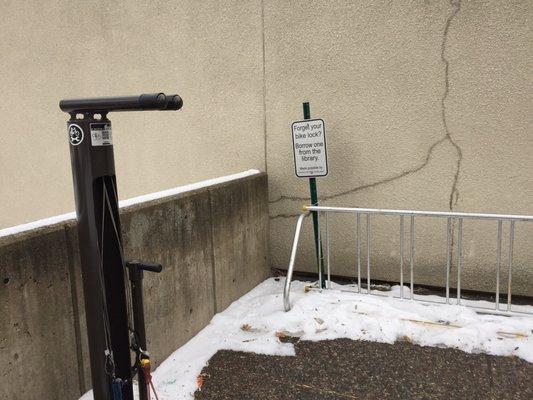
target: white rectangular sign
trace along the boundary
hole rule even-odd
[[[292,135],[296,177],[315,177],[326,176],[328,173],[326,144],[325,131],[325,122],[321,119],[308,120],[295,122],[292,125]]]
[[[113,146],[112,135],[112,129],[110,123],[91,123],[90,126],[91,142],[92,146]]]

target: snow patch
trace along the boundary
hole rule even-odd
[[[23,224],[7,228],[0,230],[0,237],[11,235],[28,231],[44,227],[61,223],[66,221],[73,220],[77,217],[75,212],[71,212],[69,213],[63,214]]]
[[[424,346],[452,347],[468,352],[481,352],[495,355],[520,357],[533,363],[533,317],[511,317],[480,314],[465,306],[421,303],[389,297],[399,293],[399,286],[394,286],[388,297],[377,296],[341,291],[347,286],[333,285],[333,289],[324,291],[306,290],[308,283],[293,281],[291,291],[292,309],[288,312],[283,312],[282,299],[284,279],[277,280],[270,278],[233,303],[224,311],[214,316],[209,325],[164,361],[154,373],[154,382],[161,400],[191,400],[197,387],[196,379],[207,362],[218,350],[227,349],[254,352],[263,354],[291,356],[295,354],[294,345],[279,341],[280,333],[297,336],[304,340],[320,340],[344,338],[392,343],[398,340],[405,340]],[[419,296],[419,298],[431,301],[443,301],[439,296]],[[522,311],[533,312],[533,307],[522,306]],[[81,399],[86,400],[93,399],[90,392]],[[404,293],[409,294],[409,288],[404,286]],[[478,302],[484,307],[490,303]]]

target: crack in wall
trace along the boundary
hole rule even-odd
[[[444,130],[445,130],[446,138],[449,142],[456,150],[458,159],[457,160],[456,169],[449,197],[449,210],[452,211],[455,204],[457,205],[459,194],[457,187],[458,183],[462,159],[462,151],[460,147],[453,139],[450,132],[447,121],[446,108],[446,101],[449,95],[450,88],[449,73],[449,61],[446,57],[446,52],[449,29],[452,21],[459,12],[461,8],[461,0],[450,0],[450,4],[453,8],[453,10],[446,21],[441,48],[441,59],[445,67],[445,89],[441,101],[441,113]],[[454,250],[455,246],[455,231],[456,219],[454,218],[451,223],[450,263],[449,272],[450,274],[454,270],[455,262]]]
[[[320,200],[326,201],[367,189],[375,187],[395,181],[407,176],[418,172],[428,165],[432,154],[435,148],[440,144],[447,141],[453,146],[457,154],[457,163],[449,198],[449,209],[453,211],[453,206],[457,204],[459,196],[458,186],[460,170],[463,156],[461,148],[452,138],[448,125],[446,109],[446,101],[449,95],[450,90],[449,73],[449,62],[445,55],[447,45],[449,29],[452,21],[459,12],[461,8],[461,0],[456,1],[451,0],[450,4],[453,8],[453,10],[446,20],[443,33],[440,56],[445,68],[444,73],[444,83],[445,87],[444,92],[441,98],[441,115],[445,136],[435,142],[429,147],[424,162],[413,168],[399,173],[379,181],[355,187],[330,195],[322,196]],[[308,201],[308,197],[280,195],[277,199],[268,202],[274,204],[284,200],[295,201]],[[287,218],[291,218],[300,215],[297,213],[287,213],[270,216],[270,219]]]
[[[266,50],[265,27],[265,21],[264,0],[261,0],[261,12],[262,34],[262,62],[263,84],[263,134],[264,138],[263,142],[264,146],[264,169],[267,174],[268,172],[268,151],[267,144],[268,146],[267,125],[267,119],[266,115],[267,111],[266,102],[267,91],[266,78]]]
[[[320,197],[320,199],[325,201],[349,194],[359,191],[395,181],[404,177],[418,172],[427,166],[434,150],[438,145],[449,139],[445,137],[433,143],[428,150],[424,162],[412,169],[407,170],[395,175],[373,183],[363,185],[340,192],[332,195]],[[278,199],[269,203],[272,204],[282,200],[303,201],[308,201],[309,197],[287,196],[282,196]],[[295,213],[291,214],[280,214],[269,217],[272,219],[281,218],[290,218],[299,215],[299,213]]]
[[[446,101],[448,97],[450,89],[449,76],[449,61],[446,57],[446,51],[449,29],[452,21],[459,12],[461,8],[461,0],[456,1],[452,0],[449,2],[454,8],[452,12],[446,21],[441,48],[441,59],[445,67],[445,90],[441,99],[441,110],[442,120],[446,136],[446,138],[455,149],[458,157],[455,174],[449,198],[449,207],[450,211],[453,210],[453,206],[457,204],[459,196],[459,192],[457,188],[462,160],[462,151],[460,147],[453,139],[450,132],[447,121],[446,108]]]

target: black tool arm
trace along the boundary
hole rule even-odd
[[[113,111],[135,111],[158,110],[178,110],[183,106],[183,102],[180,96],[176,94],[167,96],[163,93],[154,93],[150,94],[143,94],[135,96],[109,97],[78,99],[66,99],[60,101],[59,106],[62,111],[70,113],[95,112],[107,113]]]
[[[150,263],[138,260],[134,260],[132,261],[128,261],[126,262],[126,266],[131,269],[138,269],[138,270],[154,272],[159,273],[162,271],[162,264]]]

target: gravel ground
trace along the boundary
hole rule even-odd
[[[329,341],[314,342],[300,341],[295,343],[296,357],[271,356],[223,350],[215,354],[202,372],[202,388],[195,393],[195,400],[292,400],[397,399],[447,399],[520,399],[533,400],[533,365],[518,358],[492,356],[484,354],[469,354],[458,350],[446,348],[423,347],[406,342],[398,342],[394,344],[337,339]]]

